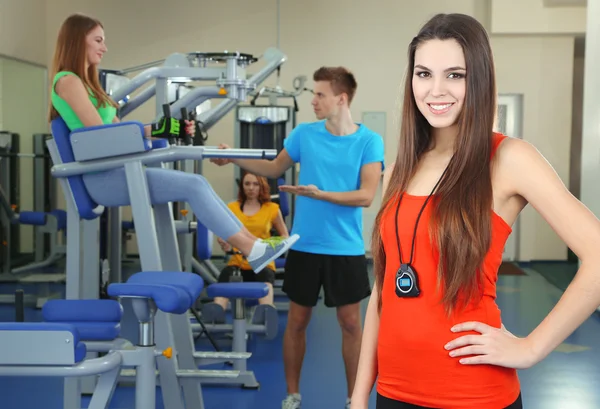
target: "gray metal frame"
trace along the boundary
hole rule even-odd
[[[57,208],[57,202],[56,181],[51,178],[50,174],[51,162],[46,145],[46,139],[52,136],[49,134],[35,134],[33,137],[33,154],[36,156],[34,160],[34,211],[39,212],[48,212]],[[34,253],[34,260],[39,263],[53,254],[52,249],[52,245],[57,246],[58,243],[55,237],[49,236],[43,231],[36,229],[34,239],[35,244]]]
[[[264,333],[264,325],[260,326],[256,325],[248,324],[246,320],[246,309],[244,303],[244,299],[237,298],[232,300],[234,308],[233,324],[205,324],[206,329],[211,332],[227,332],[232,331],[232,353],[247,354],[247,334],[251,332]],[[260,386],[253,371],[247,369],[247,359],[238,359],[233,362],[233,370],[239,371],[239,376],[235,378],[215,378],[202,382],[208,384],[220,384],[218,385],[229,384],[241,385],[247,388],[257,388]],[[201,328],[200,324],[192,324],[192,329],[195,334],[200,332]]]
[[[115,389],[121,366],[126,364],[125,358],[131,355],[132,351],[113,351],[100,358],[85,360],[77,365],[67,366],[38,366],[40,363],[19,365],[6,365],[0,361],[0,376],[26,376],[63,377],[67,379],[86,376],[98,376],[98,383],[88,407],[90,409],[108,409],[110,401]],[[28,337],[34,336],[42,340],[46,340],[52,333],[48,331],[42,331],[38,334],[28,331]],[[77,408],[81,407],[80,398],[79,403],[73,402],[74,406],[65,406],[65,408]],[[148,408],[153,406],[138,406],[136,401],[136,409]],[[46,353],[50,355],[55,352],[46,347]],[[148,393],[151,399],[155,399],[155,393]],[[50,342],[46,342],[47,347],[53,344]],[[128,360],[130,364],[134,364],[134,361]],[[147,401],[140,404],[146,405]],[[141,389],[145,385],[140,385]],[[2,330],[0,334],[4,335]],[[14,352],[14,345],[12,349]]]
[[[238,59],[238,54],[234,53],[227,59],[225,68],[217,67],[193,66],[191,59],[181,54],[174,54],[165,60],[164,66],[148,68],[136,76],[127,84],[114,91],[112,96],[115,101],[127,100],[128,95],[154,79],[155,83],[127,102],[121,109],[121,116],[124,117],[155,95],[157,119],[162,115],[162,104],[168,100],[168,92],[167,83],[172,80],[176,81],[182,79],[194,81],[217,81],[217,87],[196,87],[172,105],[173,117],[180,118],[180,110],[185,107],[190,112],[207,99],[216,98],[227,98],[221,104],[207,112],[205,116],[200,118],[207,127],[211,127],[233,108],[240,101],[246,100],[249,91],[254,89],[274,72],[274,71],[288,59],[281,51],[275,48],[268,48],[263,54],[266,65],[248,79],[246,79],[245,63]],[[225,90],[224,95],[220,90]]]
[[[248,323],[247,318],[247,309],[245,305],[245,299],[241,298],[232,298],[231,301],[233,320],[232,324],[225,324],[203,323],[206,330],[211,333],[231,333],[232,341],[232,352],[243,355],[247,353],[248,334],[256,334],[268,336],[270,340],[277,330],[278,322],[266,323],[270,316],[278,320],[278,317],[264,312],[265,322],[261,324]],[[233,362],[233,369],[239,371],[239,376],[236,378],[213,379],[203,382],[213,384],[241,385],[246,388],[259,388],[259,383],[256,379],[254,372],[247,369],[247,359],[240,359]],[[199,323],[192,323],[191,325],[194,335],[201,333],[203,329]],[[277,311],[273,306],[268,305],[259,306],[273,309],[276,315]],[[194,321],[193,317],[189,318]]]

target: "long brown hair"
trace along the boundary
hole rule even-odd
[[[259,194],[257,199],[261,205],[267,202],[271,202],[270,193],[270,188],[268,182],[266,178],[252,173],[244,172],[239,182],[238,197],[237,199],[239,203],[241,208],[243,208],[245,201],[246,203],[247,198],[246,194],[244,190],[244,181],[247,176],[251,175],[257,178],[259,186]]]
[[[102,23],[97,19],[78,13],[70,16],[64,21],[59,31],[56,44],[50,76],[51,87],[55,76],[58,72],[65,71],[69,71],[75,73],[83,82],[86,87],[98,102],[98,107],[109,105],[119,107],[106,93],[101,86],[97,69],[95,65],[91,64],[86,73],[87,48],[86,37],[88,33],[98,26],[103,27]],[[54,108],[50,99],[49,104],[49,120],[51,121],[60,115]]]
[[[465,306],[480,294],[481,275],[480,268],[491,243],[491,211],[493,202],[490,163],[493,129],[496,107],[496,90],[493,58],[488,36],[482,25],[472,17],[460,14],[438,14],[425,24],[418,34],[410,43],[408,53],[408,68],[405,83],[399,146],[395,165],[374,226],[372,238],[372,253],[374,260],[374,271],[380,296],[378,309],[381,310],[381,297],[385,271],[386,257],[380,233],[381,219],[388,206],[401,192],[405,192],[422,156],[431,144],[431,127],[416,105],[412,88],[412,79],[414,72],[415,53],[420,44],[433,39],[456,40],[463,49],[466,65],[466,95],[464,105],[458,120],[458,136],[453,157],[432,201],[432,215],[429,228],[431,238],[439,255],[438,276],[438,288],[443,289],[442,300],[448,315],[460,305]]]

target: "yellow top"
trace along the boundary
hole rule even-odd
[[[279,212],[279,205],[275,203],[271,202],[264,203],[261,207],[258,212],[250,216],[244,214],[240,207],[240,203],[236,201],[228,203],[228,207],[249,231],[251,233],[259,239],[266,239],[271,237],[271,230],[273,226],[273,222],[276,218]],[[247,261],[240,255],[233,255],[228,262],[228,266],[236,266],[243,270],[252,270]],[[272,262],[266,267],[275,270],[275,263]]]

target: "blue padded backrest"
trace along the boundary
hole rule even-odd
[[[278,191],[279,197],[279,201],[280,209],[284,218],[288,216],[289,214],[289,198],[288,193],[283,191]],[[277,185],[280,186],[285,184],[285,180],[283,178],[279,178],[278,180],[277,178]]]
[[[73,195],[78,212],[81,218],[88,220],[92,220],[100,216],[93,211],[99,205],[92,200],[85,187],[82,176],[72,176],[67,178],[71,190]],[[60,156],[63,163],[70,163],[74,162],[74,157],[70,141],[70,131],[63,119],[59,117],[52,121],[51,126],[52,134]]]
[[[198,221],[197,224],[196,238],[197,246],[197,257],[201,260],[210,260],[212,254],[213,236],[212,232],[207,229],[203,224]]]

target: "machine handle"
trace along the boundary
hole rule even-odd
[[[165,118],[171,118],[171,111],[170,106],[168,103],[164,103],[162,107],[163,107],[163,114]]]
[[[186,132],[185,124],[185,120],[191,119],[187,109],[186,107],[182,107],[180,113],[181,111],[181,117],[180,138],[184,140],[184,145],[188,146],[192,146],[194,141],[192,136],[188,135]]]

